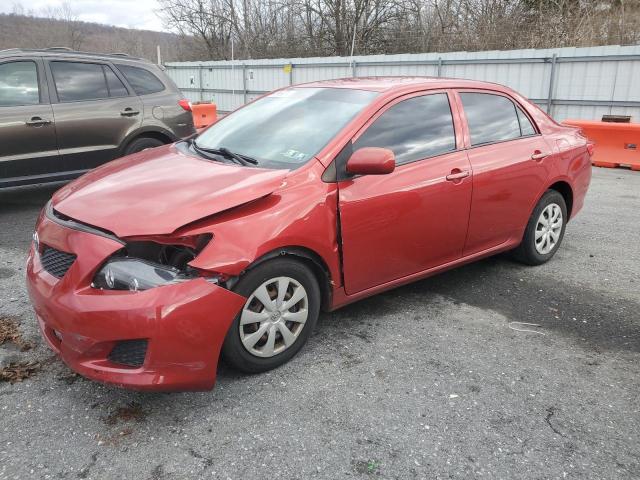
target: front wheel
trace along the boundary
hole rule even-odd
[[[550,260],[558,249],[564,236],[566,224],[568,219],[566,203],[562,195],[554,190],[547,190],[536,206],[528,222],[522,242],[514,252],[514,257],[524,263],[530,265],[540,265]]]
[[[245,305],[232,324],[225,339],[222,350],[223,359],[231,366],[238,370],[249,373],[258,373],[273,369],[287,362],[299,351],[306,342],[317,321],[320,308],[320,288],[312,271],[302,263],[289,259],[280,258],[265,262],[246,273],[233,290],[247,298]]]

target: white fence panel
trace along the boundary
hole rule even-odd
[[[187,97],[193,101],[214,101],[221,112],[231,111],[262,94],[286,86],[321,80],[358,76],[377,76],[394,75],[450,77],[490,81],[510,86],[538,104],[559,121],[568,118],[599,119],[605,114],[631,115],[633,121],[640,122],[640,89],[637,82],[640,77],[640,46],[607,46],[602,47],[499,51],[359,56],[352,57],[330,57],[208,62],[183,62],[166,64],[167,72]]]

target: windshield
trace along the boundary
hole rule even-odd
[[[315,88],[292,88],[273,93],[254,102],[222,119],[196,138],[197,146],[206,149],[216,149],[225,148],[236,154],[252,157],[257,160],[260,167],[294,169],[304,164],[321,150],[342,128],[376,96],[377,92],[349,89]]]

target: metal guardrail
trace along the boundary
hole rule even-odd
[[[511,64],[549,64],[551,68],[549,78],[547,98],[529,99],[535,103],[545,105],[547,113],[551,112],[552,106],[558,105],[621,107],[640,107],[640,101],[596,100],[557,99],[553,98],[553,94],[557,73],[557,65],[563,63],[617,62],[624,61],[640,61],[640,55],[604,55],[563,57],[555,54],[549,57],[467,59],[445,59],[441,57],[431,60],[360,61],[323,62],[319,63],[296,63],[290,62],[266,64],[260,63],[243,63],[235,65],[196,64],[188,65],[166,65],[167,70],[199,70],[200,78],[199,85],[202,85],[202,70],[227,69],[235,68],[243,72],[243,87],[239,89],[228,89],[193,87],[180,88],[184,91],[200,92],[201,97],[204,92],[217,93],[234,93],[243,95],[245,104],[249,95],[261,95],[269,92],[260,90],[248,90],[246,84],[246,69],[269,69],[289,67],[288,80],[289,85],[293,84],[293,69],[327,67],[351,68],[352,77],[358,77],[358,67],[386,66],[437,66],[436,76],[442,76],[442,68],[446,66],[474,64],[490,65]]]

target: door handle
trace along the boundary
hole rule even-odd
[[[469,176],[470,174],[469,170],[462,171],[458,169],[453,169],[451,173],[446,176],[446,181],[451,181],[460,180]]]
[[[535,150],[533,154],[531,155],[531,159],[536,161],[540,161],[550,155],[548,153],[544,153],[539,150]]]
[[[122,111],[120,113],[121,116],[134,116],[139,114],[140,112],[129,107],[127,108],[126,108]]]
[[[40,126],[47,125],[52,123],[51,120],[40,118],[42,117],[32,117],[32,118],[24,123],[28,126],[36,126],[34,127]]]

